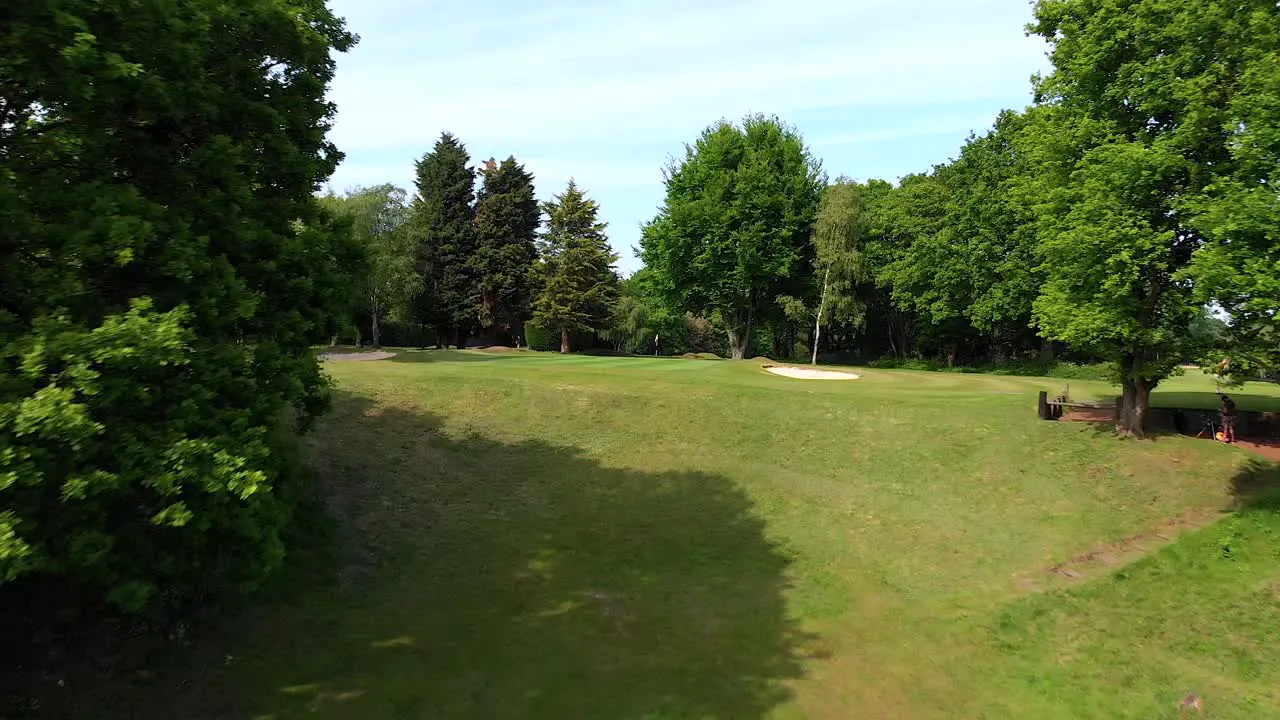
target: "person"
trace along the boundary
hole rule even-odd
[[[1235,429],[1236,421],[1236,405],[1226,394],[1219,393],[1222,402],[1219,414],[1222,427],[1223,442],[1230,443],[1234,443],[1236,439]]]

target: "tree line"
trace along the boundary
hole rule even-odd
[[[1003,113],[988,132],[970,138],[954,160],[897,182],[827,180],[795,130],[773,118],[750,117],[738,126],[723,122],[708,128],[667,171],[665,204],[642,233],[643,268],[629,284],[640,305],[704,315],[722,329],[732,357],[747,357],[753,347],[782,356],[800,355],[800,345],[844,359],[931,358],[950,364],[1053,356],[1105,361],[1123,392],[1121,430],[1141,436],[1152,389],[1188,361],[1228,360],[1222,371],[1241,379],[1275,372],[1280,210],[1276,187],[1280,156],[1280,10],[1270,1],[1167,3],[1151,0],[1040,0],[1028,30],[1049,42],[1053,70],[1034,80],[1035,104]]]
[[[406,192],[390,184],[322,196],[321,203],[349,225],[353,241],[366,250],[367,265],[356,274],[357,300],[342,317],[342,324],[353,330],[358,342],[366,326],[374,346],[382,345],[382,330],[390,319],[402,330],[398,344],[425,344],[429,340],[438,347],[466,346],[471,338],[485,345],[521,343],[528,323],[555,333],[561,352],[570,352],[575,333],[602,331],[620,282],[597,205],[574,181],[548,203],[537,203],[533,177],[513,156],[499,162],[489,158],[478,170],[470,165],[470,155],[458,137],[446,132],[416,164],[416,193],[409,199]]]

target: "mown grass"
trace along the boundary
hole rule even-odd
[[[336,578],[296,587],[289,600],[265,603],[206,636],[152,678],[74,693],[68,712],[83,717],[300,718],[868,718],[1177,717],[1177,701],[1192,690],[1203,695],[1208,718],[1280,716],[1280,570],[1274,470],[1231,447],[1177,436],[1127,442],[1088,425],[1037,421],[1035,393],[1061,389],[1062,380],[861,369],[857,382],[814,382],[777,377],[748,362],[423,351],[403,353],[392,361],[329,364],[339,390],[336,408],[307,443],[340,527]],[[1214,403],[1212,382],[1191,375],[1168,382],[1155,398]],[[1280,406],[1274,386],[1247,386],[1241,406]],[[1114,394],[1105,384],[1071,381],[1073,396]]]

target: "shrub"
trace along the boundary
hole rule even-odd
[[[525,343],[530,349],[538,351],[560,351],[560,338],[558,332],[552,331],[532,323],[526,323],[525,328]]]

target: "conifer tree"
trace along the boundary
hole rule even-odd
[[[475,213],[476,247],[471,259],[470,267],[477,280],[472,306],[474,314],[489,339],[494,342],[520,328],[530,315],[532,269],[537,256],[536,241],[541,215],[534,191],[533,178],[512,156],[498,164],[490,158],[481,172],[483,183],[477,199]]]
[[[474,301],[478,281],[469,263],[476,248],[475,215],[475,170],[468,165],[470,158],[465,146],[447,131],[417,164],[417,193],[413,201],[410,237],[418,252],[418,266],[422,275],[422,291],[412,303],[415,320],[434,327],[437,347],[451,341],[461,346],[475,322]]]
[[[535,302],[533,319],[540,326],[560,332],[562,354],[570,352],[572,332],[598,331],[604,328],[617,293],[617,277],[613,268],[618,256],[610,249],[604,232],[607,225],[598,221],[598,204],[589,200],[571,179],[565,191],[543,206],[548,219],[542,242],[542,256],[538,274],[543,286]]]

